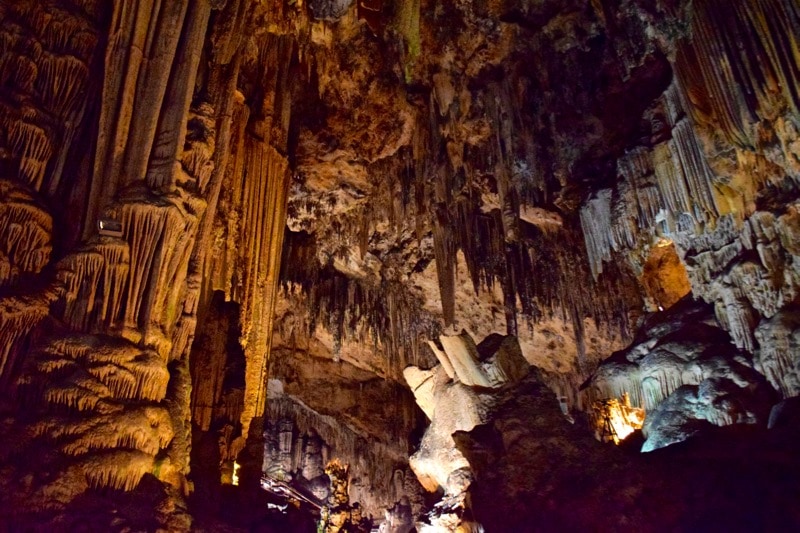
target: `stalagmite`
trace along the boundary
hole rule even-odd
[[[468,335],[452,336],[446,336],[442,335],[440,341],[455,373],[455,378],[460,382],[468,386],[474,386],[491,387],[491,382],[479,365],[477,349],[472,338]]]
[[[422,370],[414,366],[410,366],[405,369],[403,373],[405,379],[414,394],[416,402],[430,420],[433,418],[435,407],[435,371],[429,370]]]

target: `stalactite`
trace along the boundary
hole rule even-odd
[[[139,400],[160,401],[165,397],[169,375],[157,354],[151,351],[143,351],[131,345],[115,343],[110,339],[97,341],[95,337],[76,337],[71,340],[52,343],[34,364],[34,368],[51,379],[53,387],[45,389],[44,396],[51,401],[72,405],[79,401],[83,393],[89,393],[88,398],[95,398],[88,408],[93,409],[101,399],[111,399],[125,401]],[[71,369],[69,373],[64,372],[65,368]]]
[[[41,420],[36,423],[33,430],[37,437],[44,436],[58,444],[59,448],[65,453],[72,456],[81,456],[99,450],[109,450],[119,448],[135,449],[155,457],[160,451],[168,446],[173,437],[169,414],[162,406],[138,406],[128,410],[101,414],[91,417],[79,419],[56,415]]]
[[[272,450],[268,449],[265,458],[269,469],[283,471],[289,475],[302,468],[303,462],[303,436],[316,435],[324,443],[323,452],[330,458],[336,457],[351,464],[351,475],[360,477],[369,482],[351,487],[351,498],[360,500],[363,504],[378,508],[391,505],[403,495],[397,493],[393,483],[396,466],[407,463],[407,456],[400,446],[393,446],[361,433],[357,429],[341,423],[332,417],[318,413],[299,402],[289,398],[283,397],[269,400],[266,414],[271,431],[269,437],[273,439]],[[281,448],[281,433],[291,435],[287,448]],[[407,437],[398,437],[398,444]]]
[[[238,244],[241,231],[240,213],[237,209],[243,182],[237,178],[242,175],[244,164],[244,147],[245,129],[249,116],[249,108],[244,105],[244,96],[237,91],[233,109],[232,124],[230,128],[230,144],[233,158],[225,172],[226,185],[222,190],[220,194],[219,216],[215,218],[215,233],[220,243],[213,249],[224,250],[212,258],[213,263],[210,269],[214,274],[213,288],[224,292],[227,298],[231,299],[234,290],[233,281],[238,255]]]
[[[692,200],[685,178],[684,169],[675,158],[676,155],[671,144],[662,143],[654,148],[654,170],[663,203],[663,207],[671,213],[693,212]],[[672,228],[668,228],[667,233],[671,232]]]
[[[247,234],[249,260],[244,271],[244,291],[238,299],[242,305],[242,328],[247,360],[245,400],[245,409],[242,415],[242,423],[245,434],[251,418],[262,411],[265,399],[265,378],[267,359],[273,325],[275,299],[278,283],[280,256],[284,231],[288,186],[287,161],[273,148],[251,140],[250,146],[245,145],[247,155],[245,172],[251,185],[245,192],[243,219],[249,227]]]
[[[736,346],[751,352],[756,348],[753,332],[757,323],[757,316],[752,307],[741,291],[732,287],[728,290],[722,290],[715,302],[715,313],[717,318],[730,334]]]
[[[152,151],[147,162],[145,180],[150,188],[157,190],[169,190],[176,179],[174,168],[175,159],[180,159],[187,130],[186,123],[186,116],[190,108],[201,53],[211,11],[211,3],[207,0],[200,0],[189,3],[185,16],[185,28],[179,33],[181,41],[175,52],[174,65],[165,84],[164,102],[160,111],[158,127],[153,134]],[[199,190],[203,190],[212,169],[205,169],[206,177],[197,171],[190,171],[200,184]],[[164,27],[159,26],[159,41],[170,41],[173,37],[171,33],[163,34]],[[174,61],[169,55],[173,50],[154,54],[158,56],[164,53],[166,61]],[[163,21],[167,26],[179,24],[176,20]],[[142,97],[147,101],[152,101],[153,95],[147,94]],[[155,69],[155,73],[165,79],[164,74]],[[208,152],[210,157],[213,152],[213,142]],[[204,111],[213,113],[213,107]],[[159,61],[151,61],[155,67]],[[132,169],[135,174],[137,166]],[[134,135],[133,140],[139,139]],[[154,83],[148,79],[147,83]]]
[[[49,136],[42,127],[19,120],[14,122],[8,132],[8,138],[13,156],[20,159],[20,175],[29,184],[38,190],[41,186],[45,175],[46,166],[53,154],[53,148]]]
[[[56,5],[24,1],[15,3],[14,9],[9,9],[9,21],[0,32],[0,78],[3,84],[14,96],[14,102],[25,102],[22,107],[0,121],[8,134],[8,143],[13,156],[18,160],[20,178],[39,190],[54,190],[60,176],[66,154],[80,120],[85,101],[89,62],[98,40],[96,22],[70,10],[62,9]]]
[[[752,126],[761,118],[770,118],[784,106],[796,114],[800,107],[797,88],[800,83],[800,55],[797,51],[800,22],[800,11],[793,0],[766,0],[756,3],[738,0],[731,4],[715,1],[708,1],[697,5],[692,23],[692,42],[681,45],[676,62],[676,72],[687,101],[691,103],[690,111],[697,124],[718,129],[732,145],[744,147],[754,145],[756,140]]]
[[[597,193],[593,198],[586,202],[581,210],[580,215],[590,266],[595,281],[603,271],[603,263],[611,259],[612,236],[611,223],[611,190],[606,189]]]
[[[589,406],[598,400],[613,398],[621,398],[624,394],[628,394],[632,405],[639,408],[644,407],[645,401],[641,375],[637,365],[626,361],[605,361],[596,371],[591,380],[591,387],[585,393],[588,397],[582,397],[582,405]]]
[[[88,327],[91,319],[90,317],[95,305],[95,298],[97,286],[101,274],[100,270],[103,264],[103,260],[100,254],[88,252],[71,254],[61,262],[58,277],[66,285],[65,298],[65,307],[63,315],[65,322],[76,329],[83,329]]]
[[[130,248],[126,243],[116,239],[109,239],[98,243],[94,247],[94,251],[98,252],[103,258],[102,283],[103,290],[101,304],[99,310],[99,318],[107,325],[116,321],[121,312],[124,293],[124,288],[130,272]]]
[[[94,176],[104,176],[102,180],[93,180],[88,220],[95,220],[98,210],[109,204],[119,189],[144,176],[157,130],[158,120],[182,29],[188,2],[184,0],[162,5],[151,0],[138,0],[132,4],[114,5],[105,60],[106,72],[114,74],[105,77],[100,118],[100,127],[95,159]],[[183,127],[184,116],[178,126]]]
[[[618,173],[623,179],[620,189],[621,203],[625,210],[620,213],[618,209],[614,209],[615,224],[624,224],[624,217],[633,217],[637,222],[636,230],[647,230],[655,227],[655,222],[662,207],[662,201],[658,189],[652,181],[653,167],[653,155],[651,151],[643,147],[636,147],[617,161]],[[636,236],[630,233],[632,229],[624,232],[624,238],[620,231],[615,230],[616,242],[621,245],[624,241],[631,249],[636,245]]]
[[[47,13],[48,15],[46,22],[33,27],[41,34],[43,42],[48,49],[56,51],[67,52],[71,52],[70,47],[70,42],[73,36],[85,29],[85,22],[80,18],[73,15],[66,11],[55,9]]]
[[[787,398],[798,395],[800,391],[800,364],[798,364],[798,337],[797,332],[800,327],[796,312],[790,307],[767,320],[763,321],[754,332],[759,345],[755,359],[756,367],[783,396]]]
[[[674,166],[681,169],[686,183],[687,199],[682,203],[684,207],[692,208],[684,210],[702,221],[713,222],[720,213],[713,190],[714,176],[708,166],[705,155],[701,149],[693,128],[687,119],[682,119],[672,130],[673,139],[669,142]]]
[[[95,0],[79,0],[61,5],[26,0],[0,4],[2,61],[24,55],[13,75],[0,65],[4,89],[11,93],[12,106],[0,105],[0,153],[20,167],[19,180],[54,195],[75,131],[99,134],[89,205],[81,247],[61,249],[62,259],[54,270],[64,291],[53,290],[53,319],[35,331],[35,342],[20,364],[11,359],[1,375],[5,382],[12,367],[24,367],[17,383],[21,403],[31,410],[31,423],[38,428],[31,435],[27,422],[18,424],[24,439],[36,446],[15,451],[19,464],[37,463],[50,473],[48,485],[28,487],[42,493],[42,508],[60,508],[87,488],[74,477],[84,475],[91,487],[133,490],[147,472],[185,492],[188,457],[186,413],[190,396],[176,369],[172,380],[167,364],[174,357],[173,370],[186,354],[194,332],[200,279],[185,280],[198,227],[207,205],[204,197],[213,166],[212,153],[227,150],[217,137],[215,109],[201,108],[207,132],[184,143],[187,109],[192,98],[211,7],[211,2],[127,2],[106,8]],[[18,198],[3,203],[0,215],[0,250],[7,241],[8,253],[0,257],[0,272],[36,274],[49,262],[52,226]],[[106,76],[98,126],[92,129],[83,119],[87,93],[96,94],[88,69],[100,34],[96,30],[107,12],[111,17],[106,62]],[[182,183],[161,196],[141,185],[146,173],[136,163],[151,163],[169,152],[169,180],[183,159],[195,184]],[[191,5],[191,31],[182,27],[183,13]],[[80,175],[74,185],[78,194],[85,186]],[[150,132],[157,145],[152,151],[147,145]],[[38,310],[28,298],[28,315]],[[119,222],[122,236],[110,228]],[[80,216],[69,215],[63,219],[70,223]],[[68,155],[81,160],[81,150]],[[64,209],[84,207],[65,203]],[[181,34],[183,47],[176,52]],[[14,328],[27,334],[21,324]]]
[[[171,340],[172,350],[169,357],[170,361],[179,360],[188,355],[194,339],[197,323],[197,318],[195,313],[183,313],[180,317],[176,326]],[[193,290],[190,287],[189,291]]]
[[[65,317],[78,328],[85,327],[91,319],[102,329],[118,324],[118,319],[132,332],[147,333],[151,327],[170,331],[177,316],[185,272],[197,225],[197,216],[189,211],[192,209],[188,199],[183,206],[180,201],[165,201],[138,197],[133,190],[132,195],[110,209],[108,217],[121,222],[124,234],[122,239],[102,238],[89,246],[85,252],[69,256],[63,261],[64,267],[61,274],[69,285]],[[100,313],[95,320],[90,317],[95,308],[95,295],[99,286],[101,291]],[[148,321],[141,321],[141,316],[148,316]],[[88,296],[77,296],[80,290]],[[103,285],[97,285],[102,275]]]
[[[14,87],[21,93],[31,93],[39,75],[39,70],[37,65],[33,60],[26,56],[22,55],[16,55],[12,52],[4,56],[0,61],[0,83]]]
[[[669,127],[674,128],[683,117],[687,116],[685,111],[688,106],[684,100],[685,96],[682,92],[679,84],[673,81],[667,88],[661,98],[666,119]]]
[[[343,340],[372,346],[388,357],[388,369],[398,377],[404,367],[414,362],[419,343],[431,338],[436,338],[440,331],[440,327],[435,318],[422,309],[422,302],[405,290],[399,282],[386,282],[378,286],[372,286],[326,270],[319,273],[313,282],[307,302],[309,312],[308,334],[312,335],[316,326],[321,325],[331,332],[338,332]]]
[[[51,216],[40,206],[33,195],[12,182],[2,181],[0,185],[0,197],[4,201],[0,205],[0,252],[5,260],[6,266],[0,272],[0,285],[5,285],[16,280],[21,274],[28,273],[38,274],[49,261],[52,249],[52,238],[53,224]]]
[[[144,475],[154,471],[155,461],[153,455],[133,450],[121,450],[117,449],[90,455],[80,460],[77,464],[83,470],[90,485],[95,488],[110,488],[129,491],[134,490]]]
[[[96,17],[99,10],[98,6],[102,3],[101,0],[71,0],[73,4],[83,10],[85,14],[91,17]]]
[[[447,214],[440,215],[437,214],[433,229],[434,251],[434,256],[436,263],[437,275],[445,325],[450,325],[454,323],[455,315],[455,256],[449,228],[447,228]]]
[[[646,412],[650,412],[672,393],[684,384],[683,375],[683,361],[674,355],[664,350],[655,350],[642,359],[639,364],[641,383],[641,391],[643,403],[636,403],[644,408]]]
[[[37,91],[41,96],[43,104],[49,109],[53,110],[61,117],[65,119],[73,114],[83,102],[85,86],[89,73],[87,65],[81,60],[72,56],[58,56],[45,51],[40,61],[40,71],[37,81]]]
[[[112,354],[111,359],[100,351],[86,358],[87,371],[109,387],[116,398],[124,400],[134,399],[160,401],[165,397],[169,377],[168,372],[158,354],[154,352],[141,352],[137,350],[130,353],[119,352]]]
[[[19,364],[19,356],[17,342],[26,337],[31,330],[47,316],[50,304],[56,297],[55,291],[46,290],[31,296],[6,296],[0,299],[0,361],[0,390],[8,390],[9,382],[16,374]]]
[[[145,473],[158,473],[154,469],[157,459],[174,439],[172,416],[161,402],[166,398],[170,376],[161,357],[154,350],[144,350],[124,340],[111,337],[63,333],[29,354],[19,381],[21,395],[27,402],[37,406],[40,415],[30,428],[30,436],[76,459],[68,463],[86,475],[91,485],[98,488],[108,487],[132,490]]]
[[[195,183],[194,189],[199,193],[205,191],[214,169],[213,157],[215,149],[215,128],[213,117],[214,109],[207,105],[202,108],[190,114],[189,125],[189,134],[187,138],[188,149],[184,149],[181,161],[182,166]]]

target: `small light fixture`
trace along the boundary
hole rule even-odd
[[[232,479],[232,485],[237,486],[239,485],[239,474],[240,466],[238,462],[234,462],[233,468]]]
[[[123,232],[122,223],[118,221],[108,218],[100,218],[98,221],[98,233],[101,235],[115,237],[123,237]]]

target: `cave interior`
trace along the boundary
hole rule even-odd
[[[800,527],[800,179],[800,0],[0,0],[0,531],[518,532],[531,531],[797,531]]]

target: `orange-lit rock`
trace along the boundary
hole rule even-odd
[[[644,265],[642,277],[642,283],[649,298],[651,298],[657,308],[662,309],[668,309],[691,291],[691,288],[685,267],[678,256],[673,244],[667,241],[656,245],[650,252]]]

